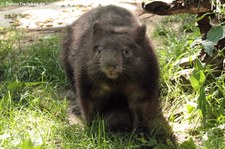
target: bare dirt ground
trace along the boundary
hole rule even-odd
[[[26,3],[22,4],[16,3],[6,3],[3,5],[7,7],[0,7],[0,29],[6,27],[11,27],[25,30],[28,37],[24,43],[30,43],[34,40],[38,39],[38,37],[42,37],[47,34],[52,33],[58,32],[62,32],[65,27],[69,25],[73,22],[80,16],[87,11],[94,7],[107,5],[111,4],[123,7],[129,10],[135,14],[139,19],[142,23],[146,24],[149,34],[150,35],[162,17],[160,16],[150,14],[146,13],[142,10],[141,5],[142,0],[114,0],[110,1],[98,0],[88,0],[84,1],[80,0],[64,0],[59,2],[49,3]],[[4,39],[7,38],[7,34],[0,30],[1,31],[0,35],[0,39]]]
[[[75,20],[82,14],[88,10],[94,7],[98,6],[102,6],[112,4],[127,8],[132,11],[136,11],[138,9],[141,2],[138,0],[114,0],[110,1],[96,0],[88,0],[84,1],[80,0],[66,0],[62,1],[46,4],[48,3],[26,3],[22,4],[18,3],[5,3],[6,7],[0,7],[0,26],[5,27],[13,26],[19,28],[35,29],[52,28],[63,27],[70,24]]]

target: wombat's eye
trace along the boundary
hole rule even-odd
[[[96,53],[99,54],[101,53],[102,49],[99,45],[95,45],[93,48]]]
[[[125,48],[121,50],[124,55],[124,56],[128,57],[132,55],[130,54],[132,54],[130,49],[126,48]]]

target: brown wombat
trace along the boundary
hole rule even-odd
[[[126,130],[147,128],[151,123],[151,119],[155,112],[157,107],[158,93],[158,88],[159,72],[157,60],[149,40],[146,36],[146,27],[140,24],[133,14],[123,8],[110,5],[111,6],[99,7],[91,10],[83,15],[69,27],[63,46],[62,57],[68,77],[71,82],[73,91],[76,91],[77,97],[80,103],[83,116],[90,125],[97,114],[106,120],[109,129],[115,131],[122,131]]]

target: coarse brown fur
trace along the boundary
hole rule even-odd
[[[97,113],[104,119],[106,120],[108,128],[114,131],[123,131],[127,130],[147,128],[151,123],[152,118],[155,113],[158,106],[158,88],[159,72],[157,60],[149,40],[146,36],[146,27],[140,24],[138,20],[128,11],[122,8],[110,5],[111,6],[99,7],[91,10],[83,15],[68,28],[67,36],[65,37],[62,54],[62,58],[66,72],[79,101],[83,115],[90,125]]]

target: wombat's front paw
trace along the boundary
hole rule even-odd
[[[143,138],[149,137],[150,133],[149,134],[149,130],[147,126],[140,126],[134,129],[135,134],[136,134],[140,137],[145,137]]]

